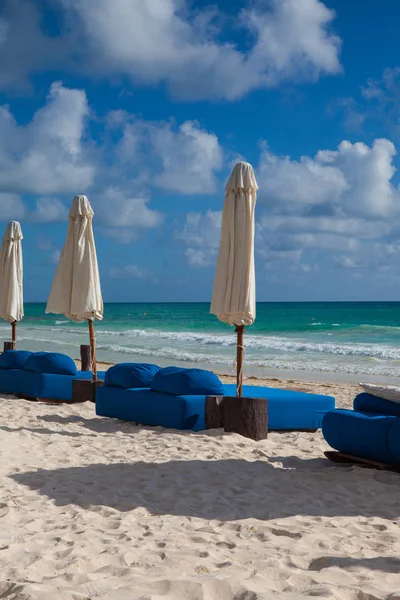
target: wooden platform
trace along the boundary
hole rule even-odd
[[[263,398],[227,396],[206,396],[205,417],[206,429],[223,428],[227,432],[236,433],[254,440],[260,441],[268,438],[268,401]]]
[[[13,394],[18,398],[30,401],[40,402],[54,405],[63,404],[67,404],[82,403],[88,401],[95,403],[95,392],[97,387],[104,385],[104,381],[98,381],[94,382],[91,380],[73,380],[73,389],[72,400],[42,399],[44,398],[32,397],[23,395]]]
[[[76,403],[88,401],[95,402],[95,396],[96,388],[104,385],[104,381],[96,381],[90,380],[76,379],[72,381],[73,387],[73,391],[72,398],[74,403]]]
[[[400,473],[400,466],[383,463],[381,462],[354,456],[336,451],[326,451],[325,455],[330,461],[335,463],[350,466],[348,465],[353,465],[362,467],[367,468],[372,468],[380,470],[388,470],[394,472]]]

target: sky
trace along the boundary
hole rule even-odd
[[[104,301],[209,301],[218,251],[224,186],[235,163],[241,159],[253,164],[259,188],[256,210],[256,273],[258,301],[399,300],[400,296],[400,130],[400,2],[390,0],[158,0],[0,0],[0,231],[11,220],[20,220],[23,231],[25,301],[46,301],[66,234],[69,208],[75,194],[86,194],[95,212],[94,227]]]

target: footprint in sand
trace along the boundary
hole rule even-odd
[[[7,581],[3,581],[1,582],[0,583],[0,598],[6,598],[12,596],[15,598],[22,597],[20,595],[23,589],[23,586]]]
[[[233,543],[221,542],[219,542],[216,544],[218,547],[225,548],[230,549],[230,550],[235,548],[237,546]]]
[[[272,528],[271,533],[276,536],[281,536],[288,537],[294,539],[298,539],[302,538],[302,534],[288,531],[281,529],[273,529]]]

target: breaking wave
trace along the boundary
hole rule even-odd
[[[162,341],[179,345],[179,349],[173,348],[173,352],[180,352],[180,348],[186,347],[194,356],[201,356],[203,361],[206,354],[201,352],[201,348],[213,347],[217,350],[236,346],[236,336],[233,331],[231,335],[185,332],[172,332],[137,329],[118,331],[103,330],[99,329],[97,333],[99,348],[110,349],[114,352],[129,353],[142,352],[146,350],[147,354],[151,351],[159,352]],[[317,354],[348,357],[361,357],[373,359],[392,360],[400,360],[400,347],[382,344],[348,343],[305,341],[285,337],[248,334],[245,338],[245,345],[247,354],[265,352],[289,355],[296,354]],[[60,329],[50,328],[30,328],[37,333],[30,337],[28,333],[29,329],[25,327],[20,339],[48,343],[73,345],[73,341],[68,333],[82,336],[82,330],[62,328],[62,338]],[[123,343],[114,344],[109,342],[109,337],[124,339]],[[44,337],[43,334],[48,334],[49,330],[59,335]],[[138,348],[139,343],[150,346],[144,349]],[[216,356],[208,356],[208,360],[216,360]],[[162,348],[164,352],[171,348]],[[40,331],[42,336],[36,335]]]

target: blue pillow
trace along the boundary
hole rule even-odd
[[[25,363],[25,369],[39,373],[55,374],[75,376],[77,372],[76,366],[73,360],[68,356],[60,353],[46,352],[38,352],[32,354]]]
[[[216,375],[209,371],[198,369],[188,369],[176,367],[168,367],[159,370],[154,377],[151,384],[151,389],[158,392],[170,394],[177,396],[184,395],[224,395],[224,386]]]
[[[400,417],[400,403],[392,402],[388,400],[365,393],[361,393],[356,396],[353,403],[354,411],[364,413],[373,413],[383,415],[396,416]]]
[[[3,352],[0,356],[0,369],[23,369],[27,360],[32,353],[32,352],[20,350],[8,350]]]
[[[121,363],[109,368],[106,373],[105,380],[105,385],[116,386],[127,389],[132,388],[150,388],[151,382],[154,376],[160,369],[157,365],[144,363]]]

